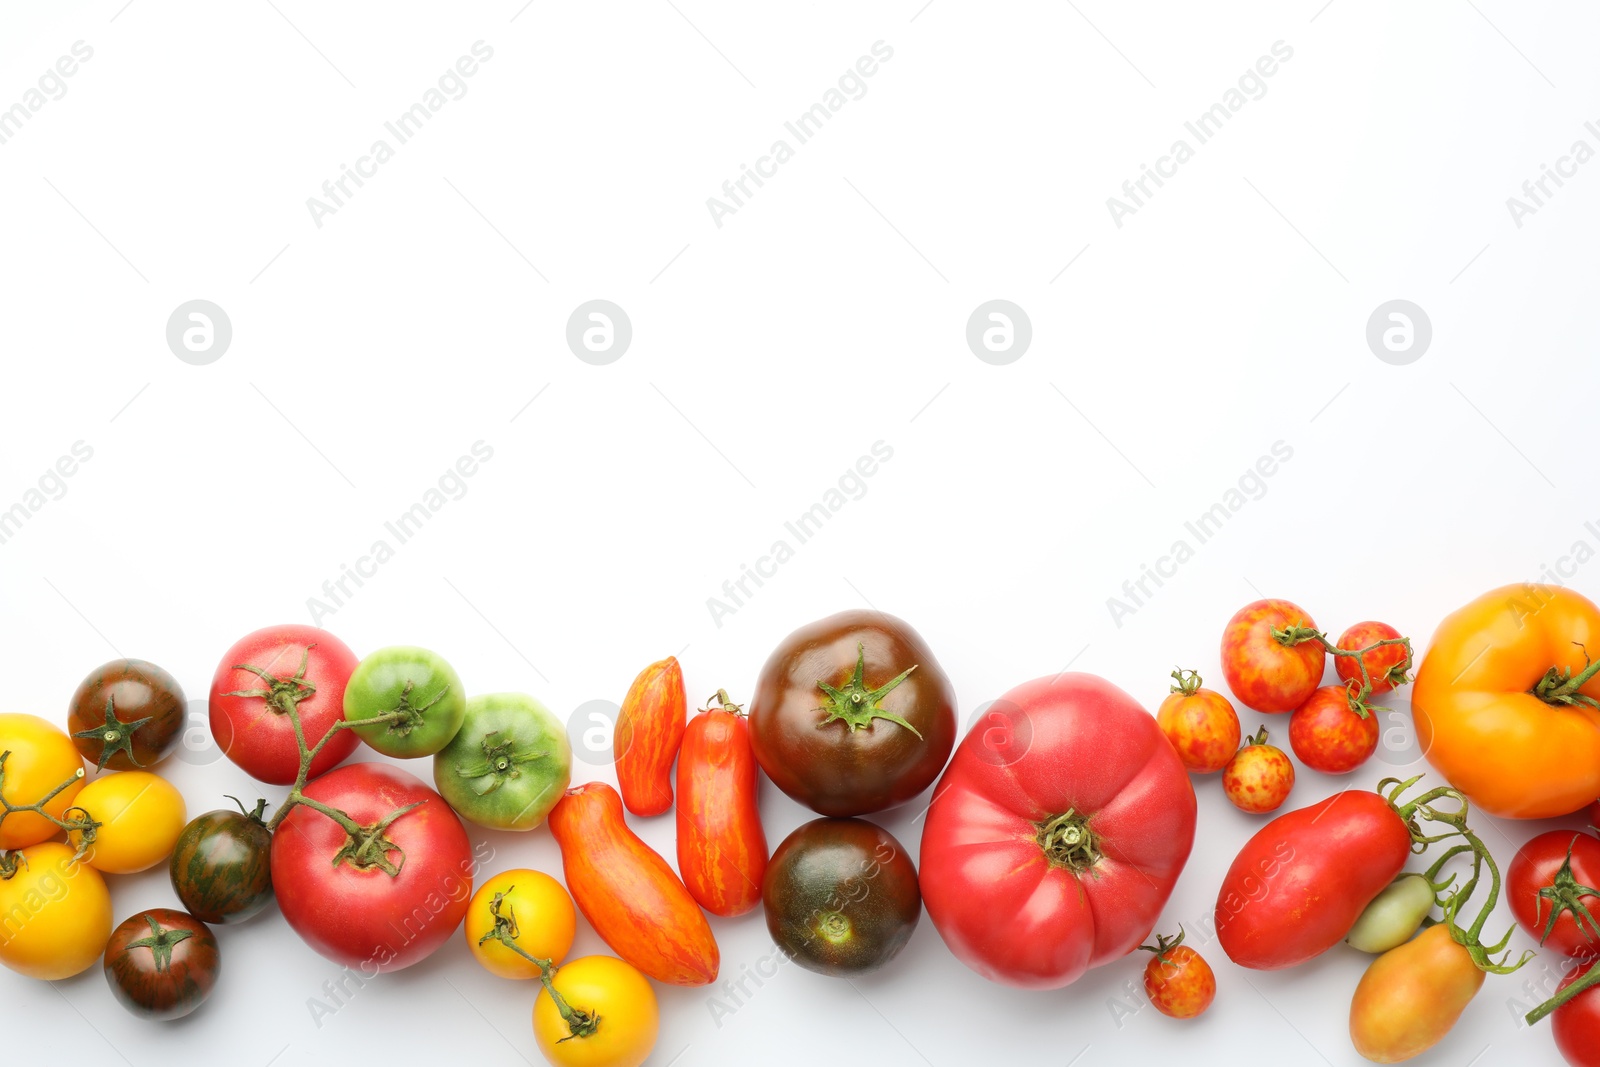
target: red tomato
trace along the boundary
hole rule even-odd
[[[1263,814],[1279,808],[1291,793],[1295,780],[1295,771],[1292,763],[1280,748],[1266,743],[1268,734],[1264,725],[1235,755],[1223,771],[1223,788],[1226,796],[1238,809],[1254,814]]]
[[[425,958],[451,938],[465,915],[472,893],[474,867],[471,845],[459,818],[437,793],[408,773],[385,764],[358,763],[327,774],[305,787],[304,796],[344,812],[364,829],[372,845],[347,856],[353,837],[330,816],[306,806],[296,806],[272,835],[271,876],[279,907],[290,926],[318,952],[367,976],[407,967]],[[374,829],[383,821],[411,805],[418,805],[395,818],[379,835]]]
[[[1366,665],[1371,686],[1371,696],[1387,692],[1408,681],[1408,655],[1405,645],[1395,644],[1375,649],[1360,657],[1335,656],[1335,667],[1338,677],[1357,693],[1361,685],[1361,673],[1358,660]],[[1335,645],[1340,649],[1353,651],[1368,647],[1380,641],[1398,639],[1402,637],[1398,630],[1382,622],[1364,621],[1352,625],[1341,635]]]
[[[1236,697],[1247,706],[1261,712],[1289,712],[1303,703],[1320,684],[1324,671],[1325,649],[1315,638],[1291,643],[1273,634],[1297,629],[1316,629],[1311,617],[1302,609],[1285,599],[1262,599],[1240,609],[1227,624],[1222,639],[1221,660],[1227,684]]]
[[[1552,1016],[1552,1032],[1558,1049],[1570,1067],[1600,1067],[1600,989],[1591,986],[1557,1009]],[[1595,964],[1591,962],[1577,969],[1560,984],[1558,991],[1564,990],[1586,974]]]
[[[1013,736],[1028,738],[1003,754],[986,743],[983,730],[968,732],[936,787],[921,841],[920,881],[928,914],[955,956],[990,980],[1027,988],[1056,988],[1073,982],[1087,970],[1127,955],[1149,935],[1191,851],[1195,826],[1196,796],[1185,769],[1150,714],[1120,689],[1091,674],[1065,673],[1019,685],[998,703],[1011,709]]]
[[[1596,801],[1589,806],[1586,813],[1589,825],[1593,829],[1600,829],[1600,801]]]
[[[1535,835],[1518,850],[1506,873],[1506,900],[1518,924],[1541,945],[1567,956],[1586,955],[1600,949],[1600,880],[1600,841],[1588,834],[1569,830],[1555,830]]]
[[[1240,851],[1223,880],[1214,912],[1218,939],[1227,955],[1238,965],[1264,971],[1302,964],[1340,942],[1374,897],[1394,880],[1411,854],[1411,833],[1389,801],[1373,791],[1353,790],[1333,795],[1322,802],[1279,816],[1261,828]]]
[[[210,729],[220,748],[234,762],[258,781],[281,785],[293,784],[299,769],[299,754],[289,707],[298,708],[307,746],[313,748],[343,715],[344,689],[359,660],[343,642],[324,630],[300,624],[285,624],[257,630],[236,643],[223,657],[213,677],[209,702]],[[344,730],[327,743],[310,768],[311,779],[339,764],[354,751],[358,740],[353,730]]]
[[[1193,948],[1181,944],[1184,936],[1182,929],[1176,938],[1159,937],[1156,946],[1144,945],[1140,947],[1155,954],[1146,966],[1143,978],[1146,994],[1159,1012],[1173,1018],[1184,1019],[1196,1017],[1206,1011],[1214,1000],[1216,989],[1215,975],[1209,965]]]
[[[1241,735],[1238,718],[1230,702],[1219,693],[1201,687],[1201,679],[1197,672],[1178,669],[1171,674],[1177,682],[1158,709],[1157,722],[1187,768],[1194,773],[1210,773],[1220,770],[1231,760],[1238,749]]]
[[[1379,739],[1379,725],[1375,713],[1369,710],[1364,716],[1350,707],[1350,691],[1343,685],[1331,685],[1318,688],[1308,700],[1292,713],[1289,729],[1289,742],[1294,753],[1308,768],[1328,774],[1345,774],[1362,765],[1375,752]]]
[[[729,917],[746,913],[761,903],[768,850],[757,803],[759,771],[750,742],[747,723],[739,707],[728,702],[726,692],[718,691],[721,706],[701,712],[688,723],[677,762],[677,854],[679,871],[689,892],[702,907],[716,915]]]

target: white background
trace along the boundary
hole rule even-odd
[[[1293,598],[1329,630],[1378,616],[1425,642],[1441,615],[1495,584],[1535,578],[1582,540],[1592,546],[1593,293],[1600,162],[1586,167],[1519,228],[1505,203],[1596,120],[1595,10],[1579,3],[1371,2],[1120,6],[1104,3],[738,5],[710,0],[454,5],[97,2],[8,4],[0,16],[0,108],[16,102],[78,39],[95,54],[0,151],[6,416],[0,422],[0,507],[11,506],[80,439],[94,455],[0,552],[6,708],[65,720],[68,695],[89,668],[120,653],[159,661],[201,699],[218,656],[247,630],[293,619],[479,439],[494,459],[324,623],[360,653],[402,641],[445,652],[473,691],[528,690],[564,716],[591,699],[616,701],[646,662],[679,654],[695,700],[723,686],[743,699],[772,644],[805,620],[866,603],[913,621],[957,683],[963,716],[1022,680],[1073,666],[1109,677],[1154,709],[1177,662],[1216,682],[1221,624],[1257,593]],[[1223,870],[1259,821],[1235,812],[1204,779],[1196,850],[1160,925],[1185,925],[1219,975],[1216,1007],[1187,1025],[1128,1007],[1143,953],[1048,994],[992,987],[951,958],[927,919],[892,967],[850,984],[787,967],[718,1026],[707,989],[663,989],[658,1063],[1110,1063],[1143,1058],[1353,1064],[1345,1006],[1366,959],[1344,949],[1288,974],[1242,973],[1203,932]],[[269,915],[221,934],[227,975],[203,1012],[163,1029],[119,1012],[96,970],[52,987],[0,973],[11,1056],[63,1048],[133,1064],[326,1062],[377,1044],[402,1060],[539,1061],[527,1019],[535,989],[481,973],[461,943],[370,986],[318,1028],[306,1004],[336,972]],[[1508,1001],[1550,977],[1538,964],[1487,986],[1428,1064],[1558,1063],[1547,1027],[1520,1030]],[[1141,211],[1115,226],[1105,204],[1281,40],[1294,57]],[[466,87],[319,229],[305,205],[481,39],[495,51]],[[1280,439],[1294,451],[1263,492],[1119,627],[1106,605]],[[720,229],[705,205],[881,39],[894,57]],[[706,605],[880,439],[894,457],[737,612],[715,623]],[[563,340],[568,315],[591,298],[615,300],[632,317],[633,345],[609,367],[580,362]],[[234,341],[211,366],[180,363],[163,336],[172,309],[200,297],[227,310]],[[992,297],[1027,309],[1033,345],[1009,366],[982,363],[964,343],[967,316]],[[1374,307],[1400,297],[1425,308],[1433,345],[1410,366],[1380,362],[1363,336]],[[166,764],[198,813],[253,785],[203,750]],[[715,924],[729,977],[771,950],[760,915]],[[495,838],[495,866],[560,867],[544,830]],[[115,882],[117,917],[174,900],[162,871]],[[808,814],[769,787],[763,813],[773,846]],[[1395,770],[1377,759],[1346,784],[1304,771],[1293,805]],[[1535,825],[1482,829],[1504,863]],[[881,820],[914,849],[917,804]],[[671,857],[670,819],[633,824]],[[604,950],[585,928],[574,954]]]

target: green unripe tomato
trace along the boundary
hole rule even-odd
[[[426,649],[409,646],[393,646],[381,649],[361,660],[349,679],[344,694],[344,717],[352,723],[391,713],[402,713],[398,720],[351,727],[364,742],[380,753],[397,758],[413,758],[434,755],[451,742],[463,723],[467,702],[459,676],[445,659]]]
[[[1373,899],[1345,937],[1346,943],[1363,952],[1380,954],[1407,942],[1413,937],[1435,904],[1435,892],[1421,874],[1409,873],[1400,876]]]
[[[564,726],[557,717],[530,696],[516,692],[475,696],[467,702],[465,719],[454,739],[434,757],[434,779],[439,793],[464,819],[491,829],[530,830],[538,826],[561,797],[571,780],[571,748]]]

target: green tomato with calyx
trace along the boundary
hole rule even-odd
[[[438,791],[461,816],[474,823],[492,829],[529,830],[538,826],[559,800],[571,779],[571,747],[562,723],[547,708],[527,694],[501,693],[469,698],[463,725],[452,741],[434,757],[434,778]]]
[[[468,703],[459,676],[444,658],[424,648],[392,645],[362,659],[348,680],[344,694],[344,717],[355,723],[381,716],[384,720],[351,727],[358,736],[377,752],[400,759],[430,756],[442,750],[460,730]]]

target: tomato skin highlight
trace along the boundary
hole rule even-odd
[[[1384,797],[1367,790],[1350,790],[1275,818],[1260,829],[1241,850],[1222,881],[1214,914],[1218,939],[1229,958],[1241,966],[1259,970],[1274,970],[1298,965],[1326,951],[1346,936],[1369,903],[1399,875],[1411,853],[1411,833]]]
[[[1157,721],[1188,770],[1194,773],[1207,774],[1223,770],[1239,749],[1241,737],[1240,723],[1232,704],[1221,694],[1213,690],[1198,687],[1199,677],[1194,676],[1195,689],[1191,692],[1177,687],[1164,699],[1157,712]]]
[[[217,809],[194,818],[180,833],[169,862],[169,876],[175,892],[186,911],[207,924],[238,924],[250,919],[273,901],[270,859],[272,836],[261,821],[237,810]]]
[[[97,870],[73,858],[73,849],[64,843],[52,841],[24,847],[18,853],[18,869],[10,879],[0,879],[0,963],[25,977],[51,981],[69,978],[86,970],[98,961],[112,931],[111,901],[104,878]]]
[[[1570,1067],[1600,1067],[1600,988],[1591,987],[1558,1008],[1551,1016],[1552,1033],[1558,1049]],[[1585,975],[1596,963],[1590,962],[1576,969],[1559,984],[1558,991],[1563,990]]]
[[[1367,669],[1373,696],[1391,691],[1395,688],[1397,679],[1390,676],[1390,672],[1404,662],[1407,654],[1405,646],[1397,644],[1374,649],[1359,657]],[[1348,627],[1335,643],[1336,647],[1351,652],[1370,646],[1381,640],[1395,640],[1402,637],[1399,631],[1387,624],[1375,621],[1363,621]],[[1334,664],[1337,677],[1354,692],[1358,692],[1361,685],[1361,673],[1356,657],[1336,656]]]
[[[604,782],[590,782],[569,789],[551,812],[547,823],[561,850],[566,884],[583,915],[607,944],[629,963],[660,982],[689,986],[705,985],[716,979],[720,961],[718,946],[703,912],[670,866],[626,825],[621,799],[616,790]]]
[[[1375,1063],[1403,1062],[1433,1047],[1451,1030],[1484,982],[1485,973],[1474,964],[1468,951],[1452,939],[1447,925],[1440,923],[1425,930],[1414,939],[1383,954],[1370,964],[1354,992],[1350,1012],[1350,1035],[1356,1051]]]
[[[255,666],[287,685],[306,664],[303,680],[316,688],[297,703],[307,746],[314,747],[343,715],[344,690],[359,661],[351,650],[333,634],[309,625],[283,624],[257,630],[238,641],[222,658],[211,682],[208,717],[214,739],[227,757],[257,780],[276,785],[292,785],[299,771],[299,753],[291,720],[287,712],[275,710],[264,697],[233,694],[268,689],[269,683],[241,665]],[[331,739],[310,766],[310,778],[316,778],[346,759],[359,743],[354,731],[346,728]]]
[[[1308,613],[1290,601],[1271,598],[1256,601],[1242,608],[1227,622],[1221,643],[1221,661],[1227,685],[1239,701],[1254,710],[1268,713],[1287,712],[1303,704],[1322,681],[1326,652],[1314,639],[1289,646],[1279,643],[1270,631],[1298,626],[1316,628]]]
[[[37,716],[18,713],[0,713],[0,752],[10,752],[5,761],[4,798],[14,805],[35,803],[75,774],[83,774],[84,763],[71,738],[53,724]],[[21,811],[8,815],[0,825],[0,851],[18,849],[48,841],[61,832],[55,824],[33,812]],[[80,777],[45,805],[44,811],[59,819],[84,787],[86,780]]]
[[[670,656],[643,669],[630,686],[618,715],[613,744],[618,782],[624,804],[634,815],[653,816],[665,812],[673,803],[671,768],[685,734],[687,702],[680,664]]]
[[[317,952],[366,976],[400,969],[421,961],[450,939],[463,919],[472,893],[474,866],[471,845],[460,820],[440,796],[413,775],[385,764],[359,762],[322,776],[303,790],[306,796],[344,812],[364,827],[375,824],[395,810],[418,802],[422,805],[397,818],[385,834],[405,856],[396,877],[377,867],[363,869],[333,859],[350,835],[324,813],[297,805],[273,833],[270,874],[284,919]],[[398,852],[389,852],[389,861],[399,863]]]
[[[1600,932],[1586,920],[1580,924],[1570,910],[1562,910],[1548,936],[1545,931],[1557,906],[1540,892],[1555,883],[1571,849],[1571,879],[1575,884],[1573,896],[1600,925],[1600,896],[1576,892],[1577,887],[1600,888],[1600,839],[1579,831],[1553,830],[1534,836],[1521,846],[1506,871],[1505,898],[1515,919],[1525,932],[1544,948],[1570,957],[1588,954],[1596,948],[1591,938],[1600,940]]]
[[[758,805],[759,770],[749,740],[748,725],[742,715],[715,707],[695,716],[687,726],[677,764],[676,833],[678,868],[688,891],[705,910],[725,918],[745,914],[761,902],[762,881],[768,860],[768,849]]]
[[[171,909],[153,909],[136,914],[115,927],[105,950],[103,972],[117,1001],[133,1014],[152,1020],[165,1021],[184,1017],[199,1007],[211,995],[221,967],[217,941],[207,926],[189,914]],[[156,931],[183,931],[189,935],[163,948],[141,942],[163,936]]]
[[[1349,692],[1343,684],[1319,687],[1290,717],[1289,741],[1296,757],[1309,768],[1327,774],[1347,774],[1364,764],[1376,750],[1380,733],[1376,715],[1369,711],[1364,718],[1349,706]]]

